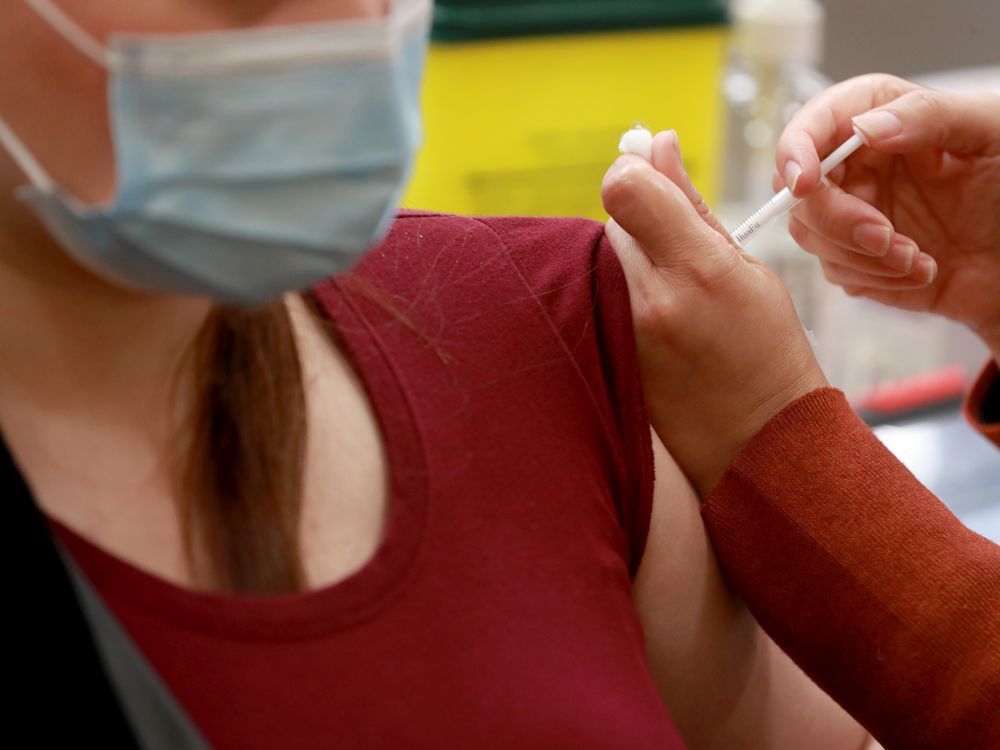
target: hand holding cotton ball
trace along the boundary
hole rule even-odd
[[[619,144],[619,151],[623,154],[633,154],[639,156],[648,162],[652,163],[653,134],[646,128],[640,126],[636,126],[622,134]]]
[[[621,137],[619,144],[619,150],[621,154],[633,154],[639,156],[652,164],[653,134],[647,129],[637,125],[624,133]],[[722,235],[726,236],[729,232],[709,213],[708,223]],[[804,328],[808,341],[813,349],[818,348],[818,343],[812,331]],[[635,239],[622,230],[620,242],[624,244],[636,244]]]

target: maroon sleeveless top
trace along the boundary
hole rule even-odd
[[[629,589],[645,545],[652,497],[652,461],[624,277],[599,224],[579,220],[475,219],[410,212],[399,217],[385,243],[367,256],[356,272],[379,291],[374,295],[351,294],[330,280],[314,292],[339,331],[376,411],[388,457],[391,485],[388,528],[373,558],[356,574],[325,588],[294,595],[251,598],[194,593],[142,572],[53,522],[59,537],[206,737],[216,748],[310,748],[522,748],[612,750],[683,746],[651,679]]]

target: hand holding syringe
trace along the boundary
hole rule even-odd
[[[742,249],[764,227],[789,211],[803,199],[794,197],[790,188],[786,187],[757,210],[731,233],[733,239]],[[619,145],[620,152],[635,154],[651,161],[652,135],[646,128],[636,127],[624,134]],[[821,173],[823,178],[867,142],[863,136],[856,128],[854,134],[821,162]]]
[[[768,201],[731,233],[733,238],[740,247],[744,247],[760,230],[775,219],[789,211],[803,199],[794,196],[790,187],[786,187]],[[867,142],[863,136],[856,128],[854,134],[821,162],[821,174],[823,178]]]

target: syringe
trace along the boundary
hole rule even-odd
[[[791,189],[787,187],[774,196],[730,234],[740,247],[744,247],[762,228],[791,209],[803,199],[793,196]],[[853,136],[846,141],[821,162],[821,173],[823,177],[839,165],[859,148],[868,142],[856,128]]]

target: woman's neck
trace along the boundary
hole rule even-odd
[[[101,415],[101,420],[130,421],[138,419],[170,422],[170,396],[181,361],[208,314],[211,303],[201,299],[155,295],[121,289],[80,268],[63,252],[25,206],[0,196],[0,410],[0,418],[10,408],[24,408],[65,415]]]

